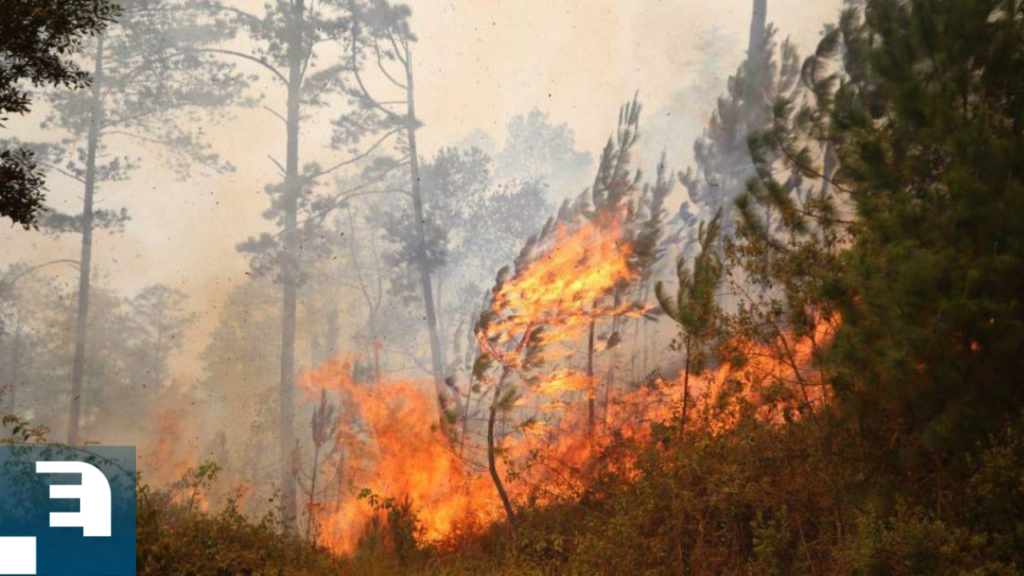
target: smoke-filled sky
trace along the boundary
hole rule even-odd
[[[553,122],[569,124],[576,134],[576,149],[597,155],[613,128],[618,107],[638,90],[645,109],[641,127],[647,127],[643,149],[649,167],[663,148],[673,168],[685,168],[693,141],[711,109],[713,98],[743,57],[750,22],[751,0],[411,0],[413,28],[420,40],[414,49],[418,113],[425,126],[420,132],[422,154],[427,157],[442,146],[457,144],[474,130],[483,130],[499,145],[504,139],[504,125],[511,117],[537,107],[550,114]],[[132,217],[123,236],[97,234],[94,260],[97,281],[131,292],[160,281],[187,293],[203,319],[178,361],[179,377],[190,379],[198,375],[197,355],[216,316],[217,307],[230,288],[247,279],[248,261],[234,250],[239,241],[268,228],[261,215],[269,203],[262,187],[280,177],[267,155],[284,156],[284,131],[281,122],[262,109],[227,112],[222,123],[205,127],[216,149],[238,169],[227,175],[196,174],[183,183],[159,165],[157,156],[129,141],[108,143],[138,151],[145,165],[130,181],[102,188],[98,208],[128,207]],[[768,18],[806,54],[813,48],[824,23],[837,17],[841,0],[770,0]],[[52,258],[78,258],[78,237],[55,238],[13,228],[0,229],[0,268],[20,260],[38,263]],[[303,142],[303,161],[336,157],[325,145],[332,111],[325,110]],[[79,186],[54,173],[49,178],[51,204],[70,212],[81,211]],[[10,122],[6,132],[27,141],[38,139],[45,109],[38,105],[35,114]],[[282,98],[270,80],[262,84],[268,106],[279,106]],[[238,0],[236,4],[260,11],[264,0]],[[717,49],[707,50],[709,37]]]

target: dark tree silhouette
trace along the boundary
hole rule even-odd
[[[118,6],[105,0],[0,0],[0,89],[0,128],[8,114],[27,114],[31,108],[31,96],[23,83],[28,82],[35,86],[58,86],[75,90],[89,85],[91,77],[73,61],[74,54],[80,51],[86,38],[102,32],[118,14]],[[0,215],[27,229],[34,227],[45,200],[44,179],[32,152],[24,149],[0,150]]]

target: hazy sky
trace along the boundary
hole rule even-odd
[[[412,0],[413,27],[420,39],[414,50],[418,112],[425,125],[420,134],[423,155],[459,140],[475,129],[485,130],[500,144],[508,118],[536,106],[549,113],[554,121],[568,123],[577,134],[577,149],[598,154],[613,128],[618,107],[639,89],[649,124],[660,126],[643,149],[668,149],[672,166],[685,169],[691,144],[711,105],[711,87],[700,85],[698,40],[716,26],[719,36],[731,41],[721,53],[722,79],[734,70],[745,51],[752,0]],[[214,176],[200,174],[183,183],[142,154],[149,167],[136,173],[131,181],[103,187],[98,199],[100,208],[127,207],[133,216],[123,236],[97,235],[94,257],[99,283],[115,283],[130,292],[159,281],[189,293],[205,319],[180,365],[194,375],[193,360],[227,290],[246,279],[247,263],[234,249],[241,240],[268,227],[260,214],[269,205],[262,186],[279,177],[266,155],[283,158],[284,127],[267,112],[246,109],[207,129],[218,151],[239,169],[233,174]],[[841,0],[769,0],[769,18],[806,53],[813,47],[825,22],[836,18]],[[14,261],[78,257],[77,236],[59,240],[39,234],[6,227],[0,230],[0,268]],[[67,211],[80,211],[81,190],[55,173],[49,177],[51,202]],[[329,160],[335,153],[320,149],[331,113],[325,112],[310,132],[303,149],[304,161],[314,158]],[[38,136],[40,114],[9,123],[8,131],[28,141]],[[265,0],[236,0],[258,13]],[[266,82],[268,104],[280,103],[270,81]]]

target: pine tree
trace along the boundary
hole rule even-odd
[[[188,7],[165,0],[125,2],[118,24],[85,42],[92,70],[90,91],[54,91],[46,94],[53,110],[45,125],[68,134],[62,141],[39,146],[46,166],[83,186],[83,212],[71,215],[50,211],[38,222],[48,233],[81,235],[75,348],[69,398],[67,436],[70,443],[78,442],[82,386],[86,365],[94,233],[100,230],[121,230],[129,217],[125,211],[96,209],[95,205],[103,184],[125,179],[139,164],[137,157],[111,153],[115,139],[151,147],[168,161],[181,177],[188,177],[195,165],[221,170],[231,169],[198,137],[198,132],[182,128],[197,110],[234,101],[242,85],[233,68],[200,57],[176,58],[185,29],[195,42],[212,41],[224,36],[222,28],[199,23],[199,15]]]
[[[674,298],[662,280],[656,284],[655,293],[663,311],[678,324],[682,332],[681,341],[674,342],[674,347],[684,353],[683,398],[681,409],[681,428],[685,430],[690,399],[690,379],[692,373],[700,374],[713,341],[716,319],[718,315],[716,296],[724,272],[720,254],[721,216],[720,210],[712,220],[699,226],[698,239],[700,250],[689,268],[686,256],[680,256],[677,262],[676,271],[678,285]]]
[[[770,120],[773,104],[778,98],[791,98],[798,85],[800,66],[795,46],[787,40],[780,44],[776,37],[778,32],[773,26],[766,24],[767,4],[764,0],[754,0],[747,57],[729,80],[726,94],[719,98],[707,128],[694,144],[695,167],[679,173],[679,180],[687,190],[688,200],[680,209],[681,220],[695,231],[695,223],[702,219],[709,220],[719,209],[723,210],[723,233],[730,237],[733,232],[732,202],[744,191],[747,179],[756,174],[747,139],[750,134],[764,129]],[[696,239],[691,237],[687,243],[694,246]]]
[[[1020,106],[1024,85],[1019,72],[1024,61],[1024,9],[1019,2],[992,0],[881,0],[847,11],[803,67],[803,80],[815,97],[805,106],[782,100],[776,105],[775,127],[755,137],[759,147],[773,149],[787,166],[821,186],[790,189],[764,174],[740,203],[747,229],[772,244],[775,254],[804,254],[768,274],[788,284],[799,273],[809,301],[837,310],[842,320],[825,360],[841,412],[885,458],[871,458],[871,464],[930,478],[938,486],[960,463],[963,452],[999,428],[1024,405],[1019,348],[1024,344],[1024,319],[1018,298],[1024,288],[1024,107]],[[783,238],[759,225],[766,210],[774,211],[782,221]],[[807,238],[817,229],[822,250],[813,250],[813,244],[793,245],[792,238]],[[827,256],[837,243],[848,247],[837,259]]]

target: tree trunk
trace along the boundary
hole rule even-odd
[[[594,366],[595,330],[595,320],[592,319],[590,324],[588,338],[587,367],[588,387],[589,385],[588,398],[588,433],[593,437],[595,426],[595,397]]]
[[[82,388],[86,357],[86,342],[89,311],[94,212],[93,211],[96,177],[96,161],[100,130],[103,122],[102,85],[103,81],[104,35],[99,35],[97,43],[96,60],[92,83],[93,109],[91,115],[88,134],[82,222],[82,233],[75,341],[75,348],[72,371],[67,438],[68,444],[73,445],[80,443],[80,421]]]
[[[445,372],[448,365],[447,360],[447,345],[446,338],[449,332],[446,322],[446,317],[444,311],[444,291],[446,280],[443,268],[435,275],[436,281],[436,298],[435,309],[437,316],[437,327],[440,346],[440,358],[442,369]],[[447,373],[442,375],[447,377]]]
[[[499,401],[508,375],[511,371],[505,367],[496,387],[489,413],[487,433],[487,454],[489,471],[505,510],[510,524],[515,524],[515,513],[508,495],[497,469],[496,460],[494,435]]]
[[[371,322],[373,338],[371,344],[374,367],[374,383],[380,385],[382,376],[381,371],[381,365],[380,354],[383,343],[377,335],[376,322]]]
[[[473,389],[473,383],[475,379],[471,375],[470,380],[470,385],[466,396],[466,400],[462,416],[462,429],[460,437],[460,448],[459,452],[460,458],[465,456],[465,452],[466,438],[468,433],[468,429],[472,399]]]
[[[651,339],[650,323],[644,319],[642,325],[642,347],[641,377],[646,378],[649,371],[649,360],[648,351],[652,348]]]
[[[295,479],[292,468],[292,452],[295,438],[294,429],[295,347],[297,316],[297,292],[299,277],[299,265],[297,220],[298,200],[300,195],[299,158],[299,145],[301,93],[303,52],[302,41],[302,30],[304,14],[304,0],[299,0],[294,5],[293,24],[287,52],[289,71],[287,113],[287,145],[286,178],[283,202],[283,225],[281,266],[283,290],[282,299],[282,337],[279,396],[279,440],[283,518],[282,522],[286,533],[294,533],[297,516]]]
[[[310,540],[313,523],[314,508],[316,503],[315,498],[315,494],[318,476],[318,468],[320,445],[316,443],[314,451],[314,458],[309,499],[308,504],[306,531],[305,537],[308,542]]]
[[[622,344],[620,339],[620,344],[611,349],[609,364],[604,383],[603,416],[603,425],[606,430],[609,423],[609,410],[612,397],[612,391],[617,374],[616,369],[618,362],[619,346]],[[609,338],[620,338],[619,332],[622,328],[619,315],[612,318],[611,332]],[[616,294],[614,304],[616,310],[621,306],[622,300],[621,294]]]
[[[446,428],[446,407],[442,399],[447,397],[447,391],[444,384],[444,367],[432,279],[426,252],[426,223],[420,179],[420,173],[416,135],[417,121],[415,107],[413,66],[411,49],[405,51],[406,84],[407,88],[407,124],[406,128],[408,144],[414,217],[418,244],[416,264],[419,272],[429,337],[431,356],[431,366],[435,385],[441,407],[441,416],[442,428]]]
[[[689,386],[692,346],[692,337],[688,332],[685,345],[686,357],[684,368],[683,397],[681,415],[681,432],[685,433],[688,415],[689,399]]]
[[[631,358],[631,379],[634,383],[640,380],[641,377],[637,370],[637,359],[638,353],[645,345],[645,341],[641,341],[641,325],[645,324],[646,320],[645,316],[639,316],[634,321],[634,331],[632,339]],[[648,286],[651,284],[649,278],[645,278],[640,289],[640,302],[647,303],[648,297]],[[641,364],[641,372],[645,367]]]
[[[753,9],[748,48],[748,57],[752,57],[764,47],[767,23],[767,0],[754,0],[753,5]]]

